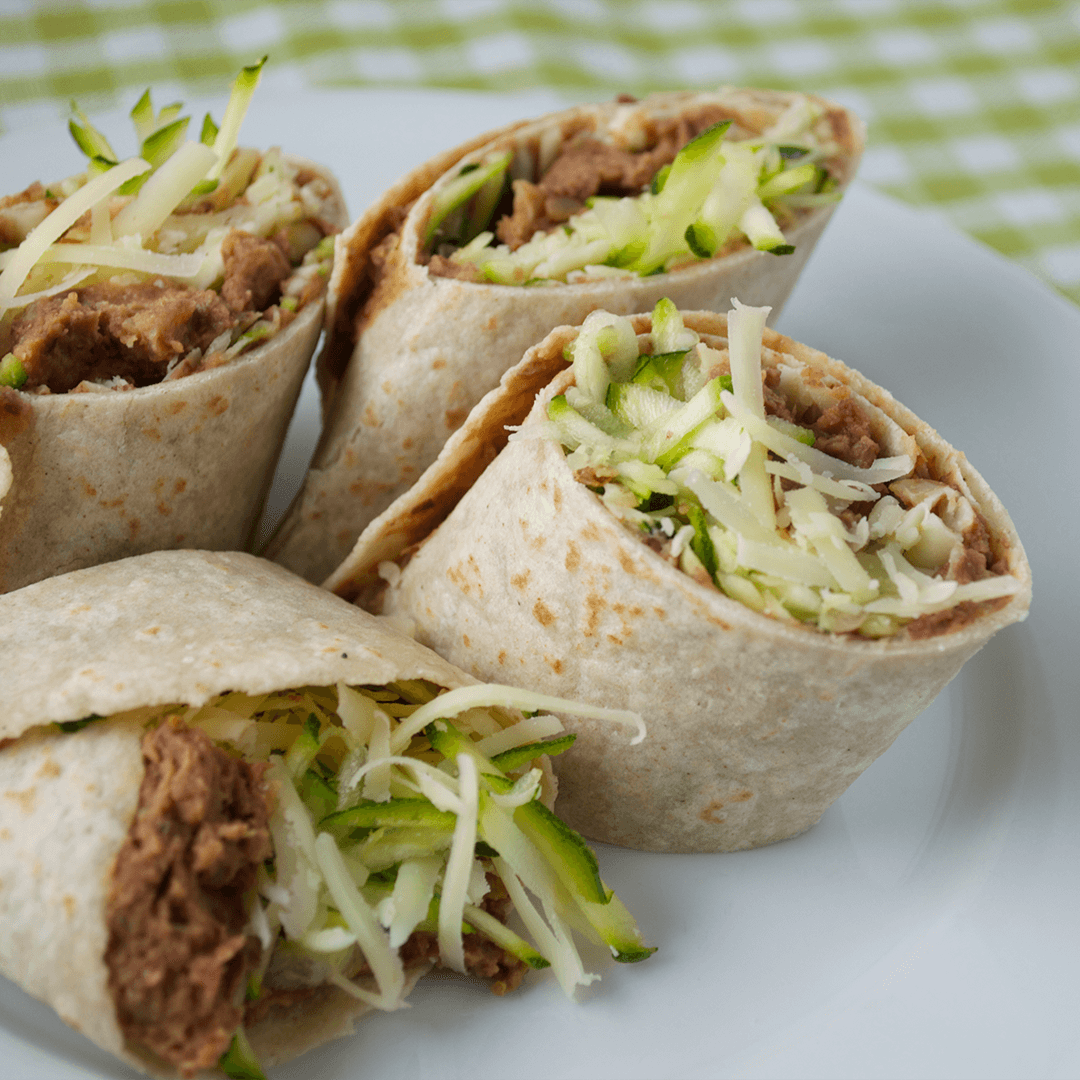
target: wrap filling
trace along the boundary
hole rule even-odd
[[[576,478],[595,492],[617,518],[655,552],[708,588],[715,588],[756,611],[826,631],[876,637],[924,637],[952,630],[1019,591],[1019,582],[1007,572],[1006,557],[970,498],[952,479],[938,475],[913,438],[876,407],[831,376],[761,346],[767,308],[735,307],[728,317],[728,341],[713,347],[684,325],[673,303],[662,299],[653,313],[651,334],[638,337],[628,319],[594,311],[568,350],[575,384],[549,402],[545,433],[561,442]]]
[[[851,135],[844,111],[802,95],[793,95],[785,110],[756,128],[735,102],[712,94],[669,115],[627,99],[606,128],[593,128],[583,118],[486,152],[482,160],[468,162],[435,189],[424,236],[430,274],[510,285],[536,285],[665,272],[749,246],[778,255],[793,251],[783,232],[816,206],[836,200],[847,177]]]
[[[574,741],[546,712],[516,720],[509,707],[584,709],[602,718],[633,722],[633,714],[594,709],[498,686],[474,686],[446,692],[427,682],[405,680],[382,687],[308,687],[262,695],[222,693],[203,706],[155,706],[58,725],[66,732],[109,720],[142,724],[145,771],[134,821],[116,859],[106,916],[109,935],[105,960],[120,1027],[131,1045],[189,1076],[218,1064],[230,1077],[262,1075],[246,1034],[280,1010],[339,991],[366,1005],[390,1011],[402,1005],[413,972],[435,963],[488,978],[497,994],[516,988],[527,968],[551,968],[567,994],[599,977],[586,973],[570,927],[630,962],[650,955],[631,916],[602,881],[593,851],[549,810],[551,777],[544,756],[564,752]],[[506,925],[513,910],[519,929]]]
[[[154,111],[148,90],[132,111],[141,156],[120,162],[106,139],[78,109],[69,128],[89,160],[88,170],[46,188],[38,182],[0,203],[0,385],[38,394],[131,389],[221,365],[286,328],[302,308],[323,295],[332,259],[336,195],[329,180],[273,149],[263,152],[236,147],[239,126],[261,71],[261,62],[237,77],[221,129],[207,115],[199,141],[184,141],[189,118],[179,116],[179,103]]]

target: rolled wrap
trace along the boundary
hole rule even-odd
[[[252,542],[300,389],[322,328],[325,297],[309,302],[283,331],[223,365],[169,381],[123,391],[37,395],[0,387],[0,593],[58,574],[152,550],[190,547],[225,550],[245,548]],[[336,180],[309,162],[292,158],[331,182],[334,193],[332,225],[344,227],[348,217]]]
[[[255,694],[314,684],[382,685],[402,679],[423,679],[451,689],[474,681],[423,647],[264,560],[237,553],[160,552],[63,575],[0,598],[0,690],[6,703],[0,732],[0,972],[54,1008],[67,1023],[140,1070],[167,1077],[176,1074],[124,1041],[108,989],[106,909],[113,865],[135,813],[143,772],[142,727],[120,721],[95,723],[63,735],[49,723],[118,712],[144,705],[176,703],[200,704],[229,689]],[[286,1060],[312,1046],[347,1033],[367,1005],[330,986],[317,996],[257,1024],[248,1034],[264,1066]]]
[[[683,308],[719,308],[733,295],[780,310],[832,213],[832,203],[809,210],[784,234],[796,251],[782,258],[748,247],[663,274],[533,288],[477,283],[430,275],[423,252],[423,236],[434,198],[465,166],[506,148],[525,147],[551,132],[606,131],[625,121],[627,104],[613,103],[577,107],[483,135],[420,166],[391,189],[339,238],[330,290],[327,342],[317,364],[323,403],[324,428],[303,488],[264,554],[312,581],[322,581],[347,555],[363,528],[419,477],[474,405],[531,346],[557,325],[579,323],[594,308],[624,314],[650,309],[664,295]],[[715,104],[746,133],[764,132],[800,95],[767,90],[730,89],[716,93],[680,92],[654,95],[631,107],[649,116],[678,115]],[[820,122],[843,148],[840,185],[853,178],[863,147],[863,126],[855,116],[831,102],[810,98],[826,111]]]
[[[572,382],[562,353],[577,331],[563,326],[534,348],[482,402],[417,485],[372,523],[327,585],[343,596],[412,623],[419,639],[480,678],[509,677],[531,688],[635,709],[644,715],[650,736],[639,747],[624,746],[587,721],[567,723],[578,736],[574,754],[556,765],[560,781],[559,814],[588,837],[634,848],[667,851],[721,851],[757,847],[808,829],[997,630],[1027,615],[1031,570],[1006,509],[963,455],[881,388],[836,360],[767,329],[763,342],[774,363],[790,358],[838,381],[896,423],[929,461],[934,475],[965,493],[989,526],[992,546],[1018,584],[1015,596],[946,633],[916,640],[903,633],[877,640],[832,633],[758,613],[713,588],[701,585],[638,540],[570,470],[561,444],[537,433],[550,400]],[[684,314],[685,323],[713,347],[726,347],[727,317],[700,312]],[[651,327],[648,315],[631,320],[639,336]],[[522,432],[508,443],[504,426],[523,423]]]

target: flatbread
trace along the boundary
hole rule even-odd
[[[324,428],[303,488],[264,554],[312,581],[322,581],[346,556],[364,527],[416,480],[476,404],[529,347],[558,325],[579,323],[595,308],[622,314],[650,310],[663,295],[687,309],[722,307],[732,295],[780,310],[830,216],[832,203],[812,210],[785,234],[796,250],[782,258],[748,248],[664,274],[541,288],[489,285],[432,276],[417,258],[433,192],[467,163],[477,162],[497,149],[526,144],[546,131],[605,130],[627,106],[613,102],[574,108],[492,132],[429,161],[404,178],[340,237],[331,284],[328,339],[317,365],[323,400]],[[682,92],[654,95],[635,107],[654,115],[673,115],[707,103],[720,103],[746,130],[764,131],[797,96],[772,90],[727,90],[712,94]],[[825,108],[845,153],[843,183],[850,182],[862,151],[864,134],[859,119],[833,103],[811,98]],[[383,251],[379,245],[396,230],[400,240]]]
[[[192,547],[225,550],[245,548],[251,544],[299,392],[321,331],[325,300],[309,303],[284,331],[225,365],[166,382],[121,392],[35,395],[0,389],[0,592],[6,592],[56,574],[153,550]],[[309,162],[291,158],[330,180],[336,196],[333,224],[346,225],[347,211],[335,180]]]
[[[589,721],[567,720],[567,729],[579,735],[573,754],[555,762],[560,781],[559,814],[589,838],[651,851],[721,851],[761,846],[804,831],[935,697],[962,666],[997,630],[1025,616],[1030,602],[1030,568],[1013,524],[1001,503],[965,457],[888,393],[842,363],[766,329],[764,346],[838,380],[882,413],[902,444],[910,440],[931,463],[933,474],[962,491],[983,517],[1019,591],[1005,602],[950,632],[916,641],[904,635],[877,640],[827,633],[755,612],[712,588],[702,586],[638,541],[571,472],[561,446],[538,433],[549,400],[572,380],[561,354],[577,331],[562,326],[531,351],[480,404],[421,480],[367,528],[348,558],[326,583],[341,595],[411,623],[419,639],[479,678],[511,680],[538,691],[634,709],[646,719],[650,737],[636,747]],[[685,323],[716,348],[725,345],[727,317],[699,311],[684,314]],[[632,318],[639,335],[650,328],[649,316]],[[507,444],[506,424],[524,426]]]
[[[45,725],[152,704],[205,702],[229,688],[254,693],[313,684],[383,684],[401,679],[426,679],[451,689],[474,681],[391,627],[273,565],[241,553],[158,552],[55,577],[0,598],[0,691],[6,704],[0,731],[0,970],[5,976],[54,1008],[67,1023],[140,1070],[167,1077],[174,1072],[124,1043],[107,985],[105,915],[113,863],[134,816],[143,770],[141,728],[121,721],[98,722],[66,735]],[[317,1000],[283,1014],[278,1010],[248,1033],[265,1065],[286,1060],[316,1044],[347,1033],[366,1006],[332,987]]]

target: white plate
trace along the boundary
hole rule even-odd
[[[280,1080],[547,1078],[762,1077],[1073,1077],[1079,1076],[1080,844],[1080,592],[1075,549],[1080,523],[1077,494],[1080,313],[1019,269],[927,215],[857,186],[843,203],[780,321],[780,329],[863,370],[966,451],[1012,512],[1034,568],[1036,596],[1031,619],[1000,634],[809,833],[771,848],[733,855],[661,857],[601,847],[601,868],[660,951],[644,965],[603,965],[603,980],[571,1005],[547,976],[532,976],[518,993],[501,1000],[457,977],[435,976],[420,984],[408,1010],[366,1020],[356,1037],[329,1045],[272,1074]],[[294,93],[272,85],[262,87],[244,131],[250,145],[280,142],[334,168],[355,214],[409,166],[481,129],[557,105],[554,98],[375,92]],[[132,1076],[8,983],[0,981],[0,1077]],[[4,138],[5,189],[79,168],[59,125],[48,143],[27,127]],[[306,388],[270,511],[278,516],[302,473],[317,427],[317,399]],[[103,121],[121,138],[122,112]]]

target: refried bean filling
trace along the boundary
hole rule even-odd
[[[267,821],[270,796],[264,780],[265,764],[250,764],[215,746],[204,732],[182,726],[174,719],[147,733],[143,740],[144,774],[135,818],[116,860],[106,915],[108,938],[105,960],[120,1029],[132,1044],[145,1047],[189,1077],[216,1065],[241,1023],[254,1024],[274,1011],[326,991],[306,978],[306,972],[271,961],[256,1001],[243,1002],[249,977],[259,968],[262,951],[258,939],[244,932],[249,920],[244,896],[254,887],[258,866],[273,855]],[[525,963],[476,932],[463,936],[466,970],[490,980],[496,995],[516,989],[526,970]],[[407,970],[439,961],[437,934],[416,930],[400,949]],[[504,923],[512,905],[499,879],[488,874],[490,890],[480,906]],[[358,948],[347,976],[354,978],[371,973]]]
[[[586,201],[596,195],[622,197],[637,195],[650,183],[659,169],[673,161],[681,148],[711,125],[732,117],[732,113],[716,104],[682,116],[655,121],[650,136],[650,148],[634,152],[607,143],[584,131],[567,139],[554,161],[537,182],[516,179],[492,216],[496,238],[515,250],[537,234],[549,232],[586,208]],[[434,253],[427,264],[431,275],[483,281],[478,269]]]
[[[109,936],[105,959],[119,1024],[128,1041],[149,1049],[188,1076],[215,1066],[242,1020],[242,999],[247,978],[257,965],[261,951],[258,941],[243,932],[248,919],[244,896],[254,885],[258,865],[271,856],[264,766],[249,764],[215,747],[205,733],[168,722],[149,732],[142,741],[145,769],[136,816],[116,862],[106,916]]]
[[[119,377],[137,388],[162,381],[178,361],[196,349],[203,353],[222,333],[250,324],[279,301],[282,284],[293,272],[284,242],[261,238],[234,228],[223,241],[224,279],[220,292],[196,289],[163,279],[127,284],[106,281],[35,302],[14,319],[6,349],[16,354],[28,375],[23,390],[45,388],[54,393],[70,392],[83,383]],[[184,373],[215,365],[209,361],[186,368]],[[282,324],[292,320],[293,312],[282,310]]]

